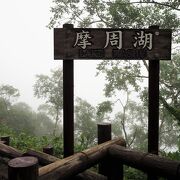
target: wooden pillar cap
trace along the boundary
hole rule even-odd
[[[38,159],[34,157],[26,156],[25,157],[21,157],[15,158],[9,161],[8,164],[10,167],[16,168],[20,168],[32,166],[38,163]]]

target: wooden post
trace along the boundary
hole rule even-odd
[[[111,140],[111,124],[109,123],[100,123],[102,124],[98,124],[98,144],[104,143],[105,142]],[[106,158],[100,163],[99,164],[99,173],[106,176],[108,175],[109,165],[109,160],[110,159]]]
[[[63,62],[63,114],[63,126],[64,144],[64,157],[70,156],[70,155],[74,154],[74,63],[72,59],[64,59]],[[63,27],[64,28],[68,31],[68,30],[73,28],[73,25],[71,24],[64,24]],[[66,34],[66,38],[68,38],[68,32]]]
[[[54,151],[53,146],[49,145],[43,148],[43,152],[47,154],[52,155],[54,154]]]
[[[109,180],[119,180],[123,179],[123,165],[118,161],[114,158],[110,157],[107,157],[100,162],[102,163],[99,163],[99,173],[104,175],[108,177]],[[109,123],[100,123],[102,124],[98,124],[98,144],[104,143],[105,142],[111,140],[111,124]]]
[[[105,142],[111,140],[111,124],[109,123],[102,123],[98,124],[98,144],[104,143]]]
[[[20,157],[13,159],[9,161],[8,166],[8,179],[11,180],[38,180],[38,162],[37,158],[33,157]]]
[[[159,140],[159,60],[157,59],[155,60],[150,60],[149,63],[149,110],[148,114],[149,118],[148,125],[148,152],[150,153],[157,154],[158,156],[159,146],[158,144]],[[151,27],[151,29],[155,29],[155,27]],[[158,29],[157,26],[156,28]]]
[[[1,139],[1,141],[5,142],[3,143],[9,146],[10,142],[10,136],[2,136]]]
[[[159,147],[159,64],[160,62],[157,56],[157,59],[151,60],[149,62],[149,92],[148,96],[149,100],[148,113],[148,152],[154,154],[158,155]],[[148,176],[148,180],[155,180],[159,178],[149,175]],[[150,29],[157,29],[158,31],[159,27],[157,26],[151,26]]]

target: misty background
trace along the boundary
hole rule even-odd
[[[30,1],[24,0],[20,0],[12,1],[8,0],[6,1],[2,1],[0,7],[0,20],[1,24],[0,33],[0,84],[8,84],[20,90],[20,97],[17,101],[22,101],[26,103],[36,110],[39,105],[43,103],[43,101],[38,99],[33,96],[33,86],[35,82],[35,76],[38,74],[50,74],[50,70],[62,66],[62,60],[55,61],[53,57],[53,29],[49,29],[46,27],[50,20],[51,15],[50,11],[50,7],[52,4],[52,0],[34,0]],[[75,60],[75,96],[78,96],[86,100],[94,105],[102,101],[103,97],[104,78],[101,76],[95,77],[96,73],[96,67],[97,61],[93,60]]]

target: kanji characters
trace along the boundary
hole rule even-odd
[[[136,48],[152,50],[153,40],[153,34],[148,32],[146,32],[142,30],[138,31],[140,32],[137,31],[135,36],[133,36],[134,40],[132,43],[133,47]],[[104,49],[108,47],[109,46],[114,47],[118,49],[122,49],[122,31],[118,30],[114,30],[116,31],[106,31],[105,33],[106,37],[105,46],[104,44]],[[76,35],[76,39],[74,45],[74,47],[77,46],[83,49],[86,49],[87,47],[92,45],[93,37],[88,30],[82,30],[82,32],[77,32]],[[92,41],[89,40],[92,39]]]
[[[109,44],[109,42],[111,46],[115,46],[119,49],[123,48],[122,47],[122,32],[120,31],[107,31],[106,34],[106,43],[104,47],[105,49]]]
[[[82,49],[86,49],[86,47],[92,45],[92,43],[88,40],[92,38],[90,35],[89,31],[86,31],[82,30],[82,32],[77,33],[76,36],[76,40],[74,46],[76,46],[76,45],[81,47]]]
[[[139,31],[141,32],[137,32],[136,35],[135,37],[134,35],[135,43],[134,41],[133,45],[136,49],[136,47],[141,47],[142,49],[147,48],[150,50],[152,49],[152,42],[153,34],[151,33],[146,33],[143,31]]]

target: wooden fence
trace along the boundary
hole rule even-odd
[[[9,139],[6,137],[1,138],[0,147],[0,180],[59,180],[63,179],[74,180],[119,180],[123,180],[123,165],[127,165],[143,171],[149,174],[152,174],[158,176],[165,177],[172,180],[180,179],[180,161],[173,161],[166,158],[151,154],[128,149],[125,146],[125,141],[121,138],[111,140],[111,126],[108,124],[99,124],[98,127],[98,143],[100,144],[93,147],[77,153],[64,159],[60,159],[52,155],[53,153],[53,148],[49,146],[42,149],[45,152],[41,152],[33,150],[29,150],[25,153],[20,152],[16,149],[9,146]],[[99,173],[92,172],[88,169],[97,164],[99,164]]]

